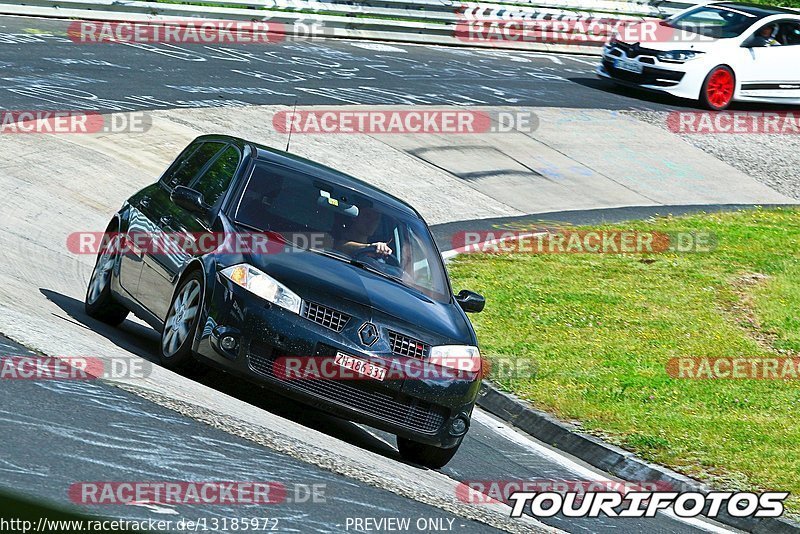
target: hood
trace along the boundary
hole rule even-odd
[[[462,344],[474,344],[474,334],[465,315],[458,305],[453,302],[438,302],[415,290],[346,262],[304,250],[295,249],[290,252],[249,256],[249,263],[283,283],[305,300],[327,305],[358,316],[364,320],[376,320],[384,324],[388,323],[431,334],[424,341],[432,343],[451,342]]]
[[[690,50],[704,52],[714,50],[733,40],[731,39],[718,39],[674,28],[667,25],[662,21],[658,23],[650,20],[627,25],[614,34],[617,40],[628,45],[637,44],[642,48],[661,51],[680,50]]]

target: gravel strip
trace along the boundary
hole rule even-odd
[[[775,190],[792,198],[800,200],[800,135],[756,134],[674,134],[686,142],[708,153]],[[623,111],[639,120],[667,130],[667,120],[668,112],[644,111]]]

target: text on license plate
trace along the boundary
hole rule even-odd
[[[339,352],[337,352],[335,358],[335,363],[342,367],[353,371],[360,375],[382,381],[386,378],[386,368],[373,364],[369,361]]]
[[[615,58],[614,63],[615,68],[626,71],[636,73],[643,73],[643,65],[639,62],[628,59],[622,58]]]

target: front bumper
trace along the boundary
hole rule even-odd
[[[210,300],[206,322],[195,349],[199,355],[254,383],[277,390],[287,396],[349,420],[360,422],[415,441],[445,448],[456,446],[464,434],[452,435],[449,428],[456,417],[468,421],[481,383],[476,373],[459,373],[451,378],[419,379],[388,377],[383,381],[366,378],[354,380],[320,378],[290,379],[282,366],[286,358],[332,359],[338,351],[387,367],[402,358],[391,354],[367,352],[343,332],[339,333],[260,299],[218,275]],[[239,341],[233,350],[224,350],[220,340],[228,334]]]
[[[689,63],[667,63],[659,61],[655,55],[642,55],[632,58],[642,65],[642,73],[636,73],[616,68],[613,61],[617,58],[631,59],[620,50],[605,47],[601,62],[597,67],[595,71],[599,77],[612,80],[619,84],[640,89],[668,94],[678,97],[690,99],[698,99],[705,73],[696,59]]]
[[[613,66],[613,58],[604,57],[602,62],[597,71],[600,74],[620,82],[624,82],[657,90],[662,90],[678,86],[685,74],[684,72],[667,70],[654,67],[643,66],[643,73],[635,73],[618,69]]]

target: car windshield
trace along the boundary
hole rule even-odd
[[[440,256],[427,228],[422,220],[350,190],[285,167],[259,161],[255,165],[236,210],[235,221],[251,228],[276,234],[287,243],[297,247],[323,253],[340,260],[349,262],[413,288],[440,302],[449,302],[449,287]]]
[[[732,38],[740,35],[759,18],[752,14],[728,8],[707,6],[708,7],[699,7],[670,19],[666,21],[666,25],[682,30],[714,38]]]

